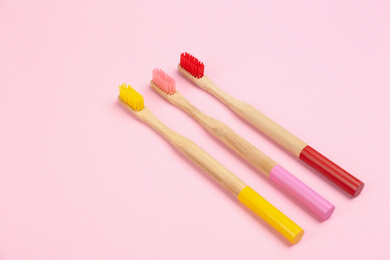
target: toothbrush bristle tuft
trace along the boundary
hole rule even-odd
[[[125,84],[123,84],[119,86],[119,95],[122,101],[129,105],[133,110],[140,111],[145,108],[144,107],[144,100],[142,95],[140,94],[130,86]]]
[[[180,57],[180,66],[189,73],[196,78],[202,78],[204,75],[204,64],[201,62],[196,58],[188,53],[182,53]]]
[[[170,95],[175,93],[176,91],[175,84],[175,80],[170,76],[162,70],[157,68],[153,70],[152,75],[152,80],[155,85],[161,90],[167,94],[169,94]]]

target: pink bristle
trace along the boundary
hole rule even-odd
[[[176,91],[175,84],[175,80],[162,70],[157,68],[153,70],[152,75],[152,79],[154,84],[165,93],[170,95],[175,93]]]

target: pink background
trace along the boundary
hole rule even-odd
[[[240,1],[108,1],[86,0],[57,1],[41,0],[32,1],[0,0],[0,212],[0,260],[101,259],[388,259],[390,204],[389,142],[390,122],[390,1]],[[118,84],[128,83],[144,95],[147,106],[165,123],[176,131],[192,139],[302,227],[307,232],[299,244],[291,246],[192,163],[176,152],[162,137],[127,113],[117,102]],[[221,120],[336,205],[336,211],[328,221],[320,222],[255,171],[253,167],[228,150],[186,114],[163,100],[148,85],[154,67],[159,67],[174,77],[179,91],[198,107]],[[207,76],[230,94],[253,105],[366,183],[365,189],[357,199],[350,199],[334,185],[281,149],[243,121],[210,95],[191,84],[177,72],[179,54],[188,51],[205,63]]]

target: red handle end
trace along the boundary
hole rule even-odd
[[[364,183],[359,180],[328,159],[324,156],[309,146],[306,146],[300,154],[299,158],[306,163],[318,171],[336,184],[345,191],[354,197],[358,196],[364,187]]]

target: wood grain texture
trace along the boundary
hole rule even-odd
[[[146,123],[160,134],[173,145],[197,165],[210,175],[214,179],[231,192],[234,196],[238,197],[239,194],[247,185],[241,180],[192,141],[189,139],[173,131],[156,118],[147,107],[140,111],[136,111],[132,109],[119,98],[118,98],[120,102],[142,121]]]
[[[264,114],[252,106],[229,95],[218,87],[209,79],[205,75],[201,78],[195,78],[178,65],[179,71],[188,78],[200,87],[214,96],[221,101],[231,109],[279,144],[297,157],[299,158],[300,153],[307,145],[307,144],[282,127]]]
[[[277,163],[270,158],[246,140],[229,127],[220,121],[207,115],[201,111],[184,98],[182,94],[176,90],[175,94],[167,94],[160,90],[151,80],[151,87],[159,94],[173,104],[187,113],[197,121],[212,134],[237,153],[268,177],[271,171],[277,164]]]

